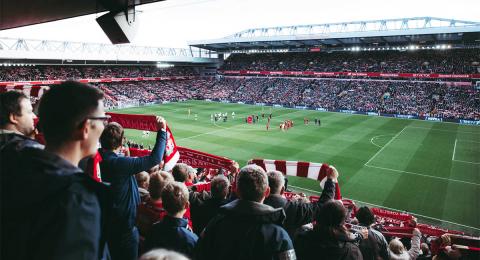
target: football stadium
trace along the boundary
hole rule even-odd
[[[452,8],[452,18],[439,18],[444,9],[426,11],[424,16],[415,16],[401,7],[406,17],[389,19],[393,7],[383,7],[383,17],[347,12],[340,21],[323,9],[326,18],[318,18],[315,12],[294,7],[290,11],[261,1],[249,17],[240,11],[252,7],[229,0],[205,1],[87,1],[56,10],[55,5],[66,1],[44,5],[35,0],[28,13],[6,0],[0,14],[0,133],[2,209],[0,250],[3,259],[397,259],[480,259],[480,19]],[[178,28],[153,35],[154,24],[176,16]],[[234,23],[215,26],[209,22],[230,16]],[[227,14],[218,11],[236,6],[240,12]],[[270,8],[280,12],[297,16],[278,18]],[[194,17],[200,12],[205,19],[195,26]],[[317,23],[307,23],[310,14]],[[327,4],[326,10],[340,7]]]

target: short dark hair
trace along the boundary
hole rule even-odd
[[[323,205],[320,211],[320,214],[317,214],[316,219],[318,226],[329,227],[342,227],[347,215],[347,211],[341,202],[336,200],[330,200]]]
[[[279,194],[281,191],[282,187],[284,187],[285,183],[285,178],[282,172],[278,171],[271,171],[267,173],[268,178],[268,182],[270,189],[271,194]]]
[[[40,122],[40,129],[43,133],[47,143],[59,144],[70,139],[72,134],[88,116],[98,108],[99,102],[104,97],[102,91],[89,85],[73,81],[67,81],[59,85],[53,86],[43,95],[40,101],[39,112]]]
[[[375,222],[375,218],[373,213],[372,212],[367,206],[363,206],[357,211],[356,216],[356,217],[361,225],[369,226]]]
[[[28,99],[28,97],[23,93],[15,91],[7,91],[9,92],[0,93],[0,127],[4,127],[8,124],[10,123],[10,115],[13,114],[19,116],[21,116],[21,108],[20,103],[22,99]]]
[[[240,198],[251,201],[259,202],[264,196],[264,194],[268,187],[268,179],[266,174],[264,170],[260,166],[254,165],[247,165],[241,169],[237,177],[237,190],[239,193]]]
[[[228,195],[230,184],[230,180],[229,182],[228,178],[223,175],[216,175],[211,182],[211,194],[213,198],[224,199]]]
[[[172,172],[172,174],[176,182],[184,182],[188,179],[189,175],[189,172],[188,165],[183,163],[178,163],[173,167]]]
[[[115,122],[110,122],[112,123],[107,124],[104,129],[100,137],[100,143],[103,149],[109,150],[113,150],[121,146],[123,141],[124,131],[123,127],[119,124]]]
[[[184,183],[174,182],[169,182],[165,187],[162,192],[161,196],[162,200],[162,205],[169,214],[176,214],[184,209],[189,200],[189,193],[187,188]]]

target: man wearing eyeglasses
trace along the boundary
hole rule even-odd
[[[100,167],[102,174],[102,180],[110,184],[112,198],[111,213],[108,219],[108,245],[113,260],[121,259],[132,260],[137,259],[138,248],[139,244],[139,233],[135,226],[136,210],[140,202],[140,197],[136,180],[134,175],[143,171],[147,171],[160,163],[163,157],[166,145],[167,134],[166,133],[166,121],[161,117],[157,117],[157,131],[156,142],[150,155],[136,158],[131,157],[117,156],[122,147],[124,140],[124,130],[122,126],[115,122],[109,123],[105,128],[100,138],[100,142],[102,147],[99,151],[102,157],[102,161]]]
[[[104,128],[104,124],[107,119],[104,112],[103,101],[103,93],[97,89],[77,82],[69,81],[53,87],[42,96],[39,109],[40,129],[44,134],[46,145],[44,150],[27,147],[19,149],[13,144],[2,148],[2,157],[1,236],[1,259],[101,259],[105,256],[102,220],[103,214],[101,204],[106,190],[103,184],[96,182],[84,173],[78,166],[80,160],[95,153],[98,140]]]

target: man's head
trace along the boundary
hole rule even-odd
[[[343,205],[341,201],[334,200],[330,200],[324,204],[320,211],[320,214],[317,213],[316,220],[319,226],[337,228],[343,226],[347,215],[347,210]]]
[[[21,134],[28,136],[32,135],[34,131],[34,120],[36,117],[29,99],[22,93],[14,91],[8,91],[0,94],[0,129],[4,129],[14,131]]]
[[[196,171],[193,167],[189,166],[188,167],[188,175],[187,182],[194,183],[196,180],[197,176]]]
[[[271,171],[267,173],[268,179],[268,184],[270,188],[270,193],[276,195],[280,195],[282,194],[284,190],[285,180],[284,175],[279,171]]]
[[[364,226],[369,226],[375,222],[375,218],[373,213],[371,211],[367,206],[364,206],[360,208],[356,214],[356,217],[361,225]]]
[[[176,182],[184,182],[188,180],[189,174],[188,165],[183,163],[178,163],[173,167],[172,172],[172,174]]]
[[[213,198],[220,199],[225,199],[229,193],[230,183],[228,179],[228,178],[223,175],[216,175],[211,182],[211,193]]]
[[[147,172],[143,171],[135,175],[136,180],[139,188],[148,189],[149,185],[150,176]]]
[[[397,238],[390,240],[389,247],[390,251],[395,255],[399,255],[402,254],[405,249],[401,241]]]
[[[420,248],[422,252],[422,255],[426,256],[429,255],[430,251],[429,250],[428,244],[424,243],[421,243],[421,244]]]
[[[167,172],[161,171],[160,172],[156,172],[150,175],[150,179],[149,186],[148,191],[149,189],[150,197],[154,200],[159,200],[161,197],[162,192],[164,188],[168,183],[173,182],[174,182],[174,180],[171,174]]]
[[[105,128],[100,137],[100,143],[103,149],[109,150],[111,151],[115,150],[121,146],[123,142],[124,138],[124,131],[123,127],[119,124],[115,122],[112,122],[105,126]]]
[[[240,198],[246,200],[258,202],[263,202],[264,198],[268,196],[270,192],[270,189],[268,185],[268,179],[267,175],[264,170],[260,167],[256,165],[247,165],[241,169],[237,177],[237,192]]]
[[[187,188],[184,183],[174,182],[169,182],[165,187],[162,192],[161,196],[162,200],[162,205],[169,215],[184,214],[189,205],[189,193]]]
[[[42,96],[39,107],[40,127],[43,133],[48,147],[60,147],[68,143],[78,142],[80,145],[80,154],[82,158],[95,153],[98,140],[104,128],[104,124],[107,119],[104,112],[103,101],[103,93],[98,89],[88,85],[72,81],[68,81],[53,87]]]

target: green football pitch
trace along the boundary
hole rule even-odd
[[[333,164],[340,172],[339,180],[343,196],[359,202],[405,211],[429,219],[435,224],[458,229],[468,229],[477,234],[480,228],[480,127],[455,124],[348,114],[245,105],[198,101],[182,102],[115,110],[122,113],[151,114],[165,117],[174,135],[178,145],[211,153],[237,160],[242,167],[249,159],[256,158],[318,162]],[[300,178],[289,177],[289,184],[293,189],[312,194],[318,193],[321,189],[316,181]],[[245,124],[245,116],[252,114],[272,113],[271,129],[266,131],[266,118],[255,124]],[[154,134],[144,138],[139,130],[127,130],[126,135],[128,139],[147,145],[154,143]],[[228,111],[229,117],[227,122],[212,123],[210,114]],[[284,132],[279,129],[279,124],[286,119],[294,120],[294,127]],[[314,124],[314,118],[321,119],[321,127]],[[303,125],[304,117],[311,119],[309,125]],[[231,118],[231,112],[235,112],[235,119]]]

